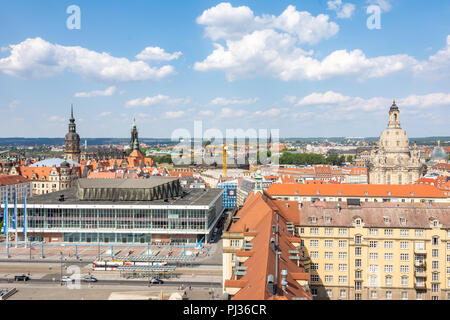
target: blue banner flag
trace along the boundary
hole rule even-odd
[[[14,194],[13,192],[14,198],[14,206],[13,210],[12,225],[13,229],[16,229],[16,223],[17,207],[17,198],[16,191],[14,188]]]
[[[26,206],[27,192],[27,187],[25,187],[24,192],[24,213],[23,230],[24,238],[26,241],[26,232],[27,216]]]
[[[6,188],[5,203],[3,221],[3,232],[6,236],[7,233],[8,223],[8,206],[7,208],[8,202],[8,188]]]

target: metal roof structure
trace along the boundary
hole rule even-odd
[[[52,166],[60,167],[62,162],[66,161],[69,165],[73,167],[80,166],[80,164],[71,160],[66,160],[58,158],[49,158],[51,159],[46,159],[35,163],[29,166],[32,167],[54,167]]]

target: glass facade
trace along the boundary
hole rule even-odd
[[[236,206],[237,200],[237,183],[224,182],[226,183],[221,183],[217,185],[217,188],[221,189],[225,189],[224,193],[223,194],[223,205],[225,209],[232,209]]]

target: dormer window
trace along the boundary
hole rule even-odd
[[[312,216],[311,219],[311,223],[317,223],[317,218],[314,216]]]
[[[361,225],[362,220],[358,218],[358,219],[355,220],[355,224],[359,226]]]
[[[384,223],[386,224],[390,224],[390,220],[389,217],[385,217],[387,216],[383,217]]]
[[[406,223],[406,218],[402,217],[400,217],[400,221],[402,225],[405,225]]]
[[[391,193],[389,190],[387,193],[390,197]]]
[[[365,195],[368,195],[368,191],[365,191]]]
[[[438,227],[439,221],[437,220],[433,220],[433,222],[432,222],[434,227]]]
[[[320,191],[318,190],[317,189],[316,194],[320,194]]]

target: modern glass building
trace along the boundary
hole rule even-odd
[[[225,209],[232,209],[236,206],[237,200],[237,193],[238,183],[239,182],[237,180],[229,181],[219,183],[216,188],[223,189],[224,189],[223,200],[223,205]]]
[[[184,190],[180,187],[178,179],[170,178],[154,177],[149,179],[80,179],[74,188],[30,198],[26,206],[26,232],[28,241],[62,242],[73,243],[174,243],[195,243],[201,240],[208,241],[215,224],[223,212],[223,189],[196,189]],[[8,204],[8,233],[13,234],[17,233],[19,241],[24,241],[23,225],[24,221],[24,203],[16,204],[16,228],[13,227],[14,204]]]

